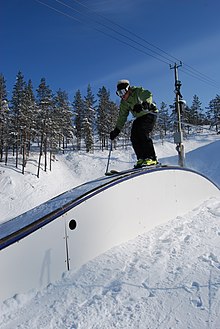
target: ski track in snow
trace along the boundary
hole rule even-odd
[[[182,217],[178,217],[165,224],[154,229],[110,250],[89,262],[76,271],[65,272],[60,280],[39,291],[16,295],[0,305],[0,329],[66,329],[109,329],[113,328],[152,329],[218,329],[220,322],[220,199],[211,199]],[[33,170],[34,165],[36,170],[36,161],[29,162],[25,176],[18,174],[12,166],[7,169],[0,163],[0,180],[1,188],[0,195],[1,221],[7,220],[73,187],[103,175],[107,161],[108,151],[93,155],[83,153],[69,153],[63,156],[57,156],[57,160],[53,164],[52,174],[41,171],[39,180]],[[193,169],[201,170],[205,174],[209,173],[216,183],[220,185],[219,164],[219,142],[215,153],[211,142],[220,140],[215,136],[204,136],[203,140],[197,137],[186,142],[186,151],[189,152],[188,162]],[[112,169],[122,169],[129,168],[135,160],[133,152],[116,150],[112,154],[110,165]],[[176,164],[177,158],[173,143],[165,142],[163,146],[157,141],[156,147],[159,158],[170,164]],[[198,146],[209,153],[210,165],[205,167],[204,162],[205,155],[200,155],[199,149],[193,150]]]

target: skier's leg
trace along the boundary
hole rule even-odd
[[[141,152],[143,159],[145,159],[149,158],[153,160],[156,160],[156,155],[154,147],[153,142],[149,135],[151,131],[152,131],[156,120],[155,121],[155,116],[152,114],[148,114],[140,118],[139,123],[139,130],[138,128],[139,136],[139,142],[141,146]]]
[[[137,160],[142,159],[143,159],[142,155],[142,148],[141,144],[139,140],[139,126],[137,118],[136,120],[134,120],[131,130],[131,139],[130,137],[132,144],[133,148],[137,158]]]

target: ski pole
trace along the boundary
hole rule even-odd
[[[110,148],[108,158],[106,170],[105,174],[109,173],[108,172],[108,171],[110,160],[112,149],[113,141],[111,140]]]

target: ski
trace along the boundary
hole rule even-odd
[[[135,173],[139,171],[143,171],[152,169],[156,168],[167,167],[167,165],[159,163],[155,165],[146,166],[142,166],[137,168],[132,168],[125,170],[120,171],[116,170],[110,170],[110,171],[105,173],[106,176],[117,175],[121,175]]]

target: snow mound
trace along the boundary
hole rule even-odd
[[[34,294],[17,296],[5,302],[2,307],[0,325],[1,329],[12,328],[34,329],[43,328],[80,328],[84,329],[107,328],[160,328],[218,328],[220,312],[219,304],[220,296],[220,254],[219,250],[220,234],[219,224],[220,200],[216,198],[207,201],[196,209],[183,216],[172,220],[167,224],[159,227],[130,241],[112,249],[84,265],[76,272],[67,272],[63,274],[63,279]]]

